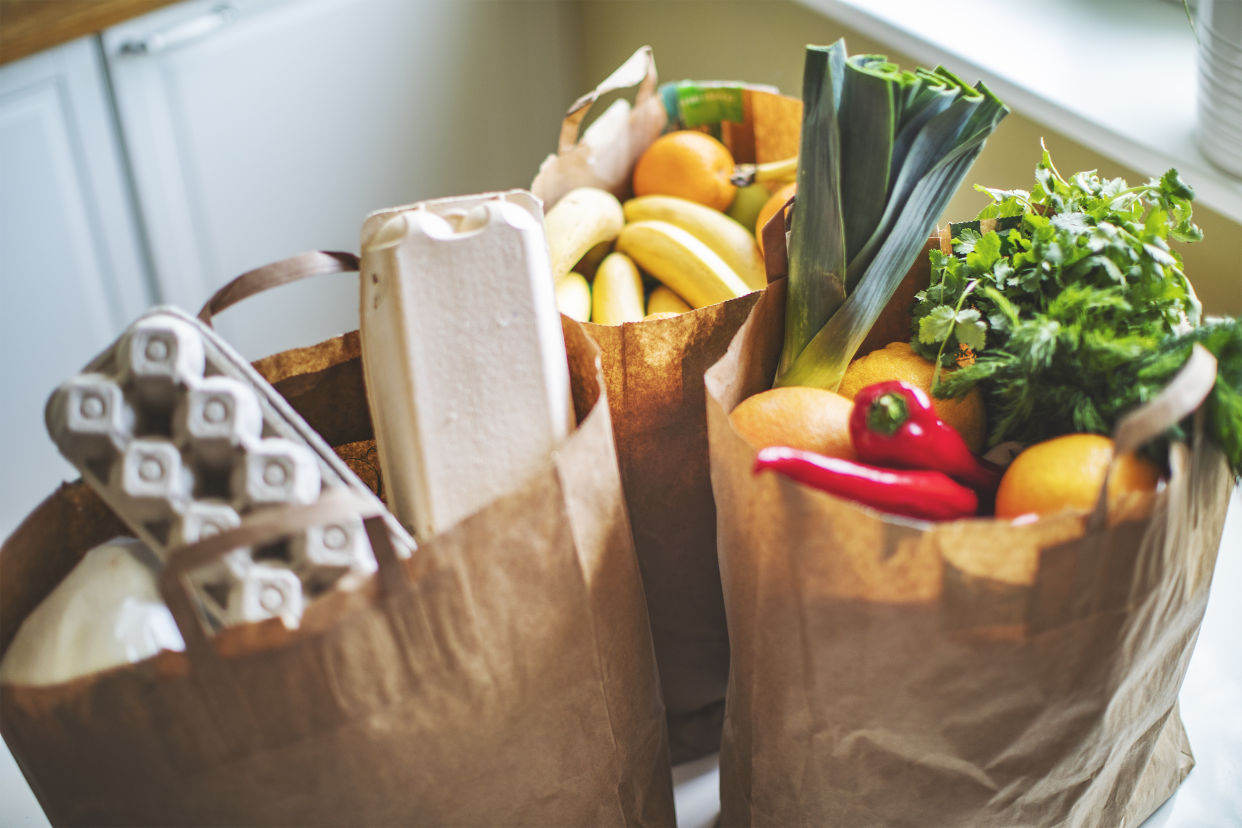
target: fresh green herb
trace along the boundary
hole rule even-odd
[[[972,88],[943,68],[905,72],[878,55],[847,56],[843,40],[828,47],[808,47],[804,78],[804,115],[798,175],[798,196],[791,230],[785,338],[776,384],[836,389],[850,360],[920,252],[939,215],[973,163],[984,142],[1009,110],[981,83]]]
[[[983,391],[991,426],[990,444],[1013,440],[1029,444],[1070,432],[1110,433],[1119,416],[1156,395],[1184,363],[1194,342],[1201,342],[1219,358],[1219,377],[1207,408],[1209,435],[1225,451],[1236,473],[1242,466],[1242,329],[1236,319],[1200,325],[1200,305],[1169,241],[1198,241],[1203,235],[1191,221],[1193,193],[1174,169],[1144,185],[1130,188],[1123,179],[1102,180],[1091,171],[1063,179],[1045,150],[1031,192],[987,190],[993,201],[978,217],[984,226],[1017,223],[1010,229],[962,230],[954,243],[954,255],[932,252],[932,285],[915,298],[911,347],[942,367],[971,362],[940,377],[934,396],[960,398],[977,385]]]
[[[1222,449],[1236,476],[1242,471],[1242,320],[1224,318],[1210,320],[1202,326],[1181,335],[1164,339],[1155,352],[1143,358],[1126,376],[1133,375],[1133,381],[1124,385],[1118,384],[1123,399],[1118,410],[1122,412],[1142,404],[1155,397],[1185,364],[1195,343],[1201,344],[1217,358],[1218,366],[1217,380],[1205,404],[1205,431],[1209,438]],[[1171,430],[1169,437],[1175,439],[1189,438],[1191,420]],[[1160,446],[1151,447],[1159,452]]]

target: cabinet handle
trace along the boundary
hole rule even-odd
[[[169,50],[206,36],[235,21],[238,15],[237,9],[230,5],[222,5],[208,13],[188,20],[161,31],[155,32],[142,38],[128,40],[122,43],[119,49],[120,53],[130,55],[153,55]]]

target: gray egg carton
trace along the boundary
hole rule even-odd
[[[383,507],[374,495],[271,386],[212,329],[177,308],[157,306],[143,315],[110,347],[53,393],[44,412],[48,430],[57,446],[93,489],[162,560],[170,549],[236,527],[253,511],[287,505],[313,505],[327,488],[343,486]],[[307,602],[341,582],[344,575],[369,575],[377,567],[360,517],[311,528],[273,547],[237,549],[189,576],[200,605],[213,627],[279,618],[289,627],[297,626]],[[409,555],[416,544],[387,511],[383,512],[399,555]]]

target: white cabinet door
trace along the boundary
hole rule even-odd
[[[580,93],[576,8],[570,3],[494,0],[249,0],[191,0],[115,27],[103,37],[156,274],[164,299],[194,311],[225,281],[244,271],[312,248],[358,251],[360,225],[369,211],[427,198],[529,185],[541,160],[553,149],[567,105]],[[250,300],[219,318],[218,329],[249,358],[315,342],[358,326],[357,276],[324,276]]]
[[[46,433],[42,414],[48,394],[118,336],[123,327],[149,304],[147,281],[97,39],[84,38],[0,68],[0,538],[6,537],[19,521],[63,480],[79,476],[60,456]]]

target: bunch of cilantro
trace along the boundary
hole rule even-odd
[[[1118,417],[1155,396],[1183,365],[1197,341],[1219,358],[1218,381],[1207,403],[1207,431],[1227,456],[1236,475],[1242,468],[1242,325],[1232,318],[1201,323],[1201,307],[1169,241],[1198,242],[1203,234],[1191,221],[1192,191],[1173,170],[1143,186],[1130,187],[1121,179],[1103,180],[1090,171],[1063,179],[1044,151],[1032,192],[977,189],[990,194],[993,202],[978,216],[1004,229],[983,233],[963,229],[951,255],[933,251],[931,287],[917,295],[913,311],[912,348],[941,367],[964,366],[938,375],[934,396],[959,399],[977,385],[983,393],[991,425],[990,444],[1013,440],[1029,444],[1072,432],[1110,434]],[[1169,437],[1186,437],[1189,421],[1175,428]]]

